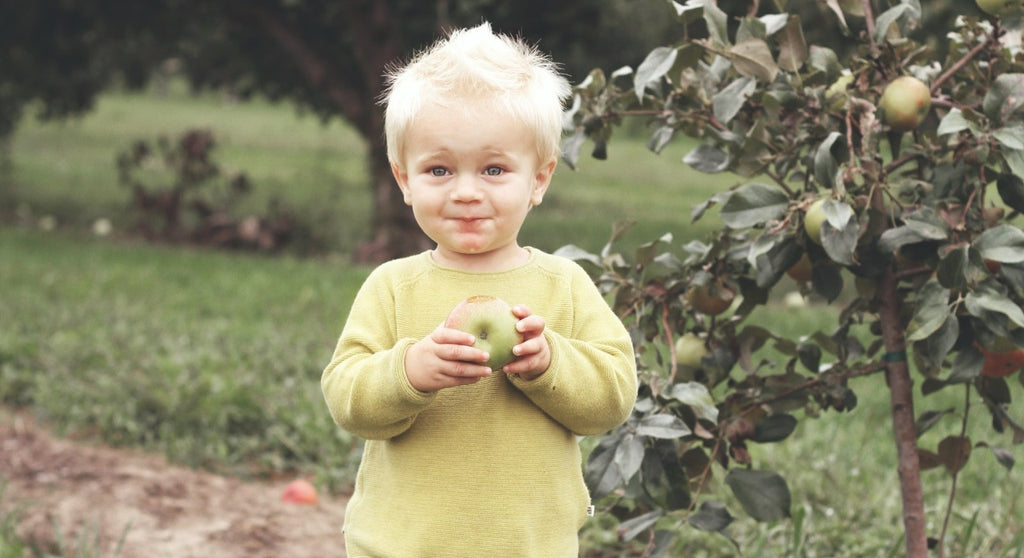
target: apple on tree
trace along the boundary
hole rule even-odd
[[[693,368],[700,368],[702,358],[709,353],[703,340],[691,331],[678,338],[675,344],[675,360],[676,364]]]
[[[455,329],[471,334],[475,339],[473,347],[488,353],[491,358],[484,364],[494,370],[500,371],[504,366],[516,358],[512,351],[515,346],[523,341],[522,335],[515,329],[518,319],[513,313],[510,305],[502,299],[487,295],[476,295],[463,300],[453,308],[444,323],[444,327]]]
[[[1022,5],[1022,0],[976,0],[978,7],[984,12],[993,16],[1001,16],[1006,15],[1015,10],[1021,9]]]
[[[881,113],[882,120],[893,130],[899,132],[905,132],[917,128],[925,119],[931,107],[931,94],[927,85],[917,78],[910,76],[902,76],[895,79],[886,86],[880,99],[878,107]]]

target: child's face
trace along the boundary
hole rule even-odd
[[[538,155],[532,130],[515,120],[488,112],[470,103],[458,103],[453,108],[428,104],[408,129],[404,141],[404,154],[400,164],[393,164],[393,171],[406,203],[411,206],[419,226],[438,245],[434,256],[439,262],[456,267],[494,270],[507,268],[521,261],[523,250],[518,244],[517,236],[531,206],[540,204],[556,165],[556,160],[541,161]]]

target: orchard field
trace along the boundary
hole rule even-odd
[[[271,486],[263,495],[271,498],[284,478],[311,477],[328,500],[318,511],[337,511],[351,484],[359,443],[333,426],[321,401],[318,381],[353,295],[370,268],[350,264],[349,255],[367,228],[368,203],[360,142],[344,125],[324,126],[283,106],[209,96],[193,97],[173,83],[165,92],[104,95],[93,113],[77,120],[45,125],[26,119],[7,147],[0,182],[0,396],[3,426],[30,425],[75,441],[87,452],[99,443],[133,460],[140,450],[161,459],[143,461],[157,475],[169,465],[206,471],[254,486]],[[729,529],[744,556],[900,556],[901,513],[886,390],[869,381],[854,409],[804,421],[785,442],[751,447],[754,461],[787,477],[795,501],[791,519],[765,523],[740,518]],[[217,144],[212,154],[224,170],[247,172],[254,191],[238,210],[253,211],[278,196],[314,231],[317,249],[269,256],[176,245],[147,245],[126,233],[132,221],[127,190],[119,185],[115,158],[135,141],[165,135],[174,138],[190,129],[210,129]],[[569,243],[596,252],[608,241],[614,221],[637,221],[619,247],[626,250],[670,232],[672,250],[709,235],[714,214],[690,225],[692,206],[736,184],[728,175],[700,175],[679,161],[693,146],[681,141],[655,155],[623,131],[611,146],[608,161],[583,160],[576,171],[561,167],[546,201],[527,221],[523,242],[551,251]],[[961,555],[982,555],[995,545],[1005,557],[1024,555],[1024,510],[1018,496],[1024,488],[1018,469],[1006,470],[990,453],[978,452],[958,478],[958,507],[949,531]],[[837,310],[787,279],[785,291],[749,320],[793,338],[834,327]],[[80,541],[78,556],[107,556],[145,529],[145,523],[99,526],[86,514],[69,523],[33,531],[53,553],[73,554],[59,539]],[[39,512],[31,500],[13,501],[20,478],[0,478],[0,556],[24,543],[18,522]],[[727,556],[737,552],[726,538],[681,527],[694,556]],[[949,495],[949,478],[941,468],[926,472],[928,517],[940,518]],[[616,540],[615,526],[596,519],[581,535],[589,556],[598,556]],[[959,403],[959,395],[938,395],[919,408],[940,410]],[[927,435],[934,441],[960,426],[951,415]],[[238,485],[211,483],[209,490],[239,491]],[[1016,445],[1009,450],[1019,461],[1024,455]]]

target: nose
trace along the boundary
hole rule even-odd
[[[451,201],[467,202],[478,201],[482,198],[482,193],[478,183],[476,177],[468,175],[461,175],[456,179],[451,192]]]

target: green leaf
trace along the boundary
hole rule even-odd
[[[647,56],[637,69],[634,79],[634,88],[638,101],[642,103],[645,90],[650,84],[658,82],[674,65],[677,54],[677,49],[669,47],[656,47]]]
[[[985,279],[988,273],[980,253],[969,245],[963,245],[952,250],[940,261],[936,270],[936,276],[941,286],[960,292],[967,291],[972,285]]]
[[[960,108],[953,108],[940,121],[937,131],[938,135],[943,135],[957,133],[964,130],[972,129],[972,124],[964,116]]]
[[[566,136],[562,143],[561,151],[563,160],[570,168],[575,170],[579,161],[581,148],[587,137],[584,130],[581,126],[571,136]]]
[[[1000,447],[990,445],[983,441],[977,443],[975,447],[985,447],[991,450],[997,461],[1003,467],[1008,470],[1012,470],[1015,463],[1015,457],[1013,453]]]
[[[781,35],[775,39],[779,43],[778,65],[784,70],[795,73],[801,68],[809,56],[808,47],[803,32],[799,15],[789,15],[785,20],[786,24]]]
[[[980,253],[983,258],[1004,263],[1015,263],[1024,262],[1024,231],[1015,226],[1007,224],[1000,224],[985,231],[977,237],[973,244],[974,248]]]
[[[837,55],[834,51],[828,48],[815,45],[811,45],[808,61],[808,65],[815,69],[824,73],[827,81],[831,83],[840,75],[842,68]]]
[[[722,172],[728,170],[730,159],[728,153],[708,144],[701,144],[692,150],[683,158],[683,162],[689,165],[696,170],[703,173],[712,174]]]
[[[964,300],[965,306],[969,313],[984,320],[988,312],[1004,315],[1019,327],[1024,327],[1024,311],[1011,300],[1005,296],[991,291],[979,291],[967,294]]]
[[[844,161],[848,158],[846,146],[841,140],[843,135],[833,130],[817,148],[814,159],[814,179],[825,188],[832,189],[835,184],[835,178],[840,158]]]
[[[759,81],[766,83],[772,83],[778,73],[779,69],[766,42],[761,39],[751,38],[738,43],[727,51],[726,56],[734,65],[737,71],[743,76],[755,78]]]
[[[665,439],[673,439],[682,437],[691,434],[690,428],[678,417],[673,415],[663,413],[645,416],[640,422],[636,430],[637,436],[646,436]]]
[[[1024,124],[1017,122],[1003,127],[994,131],[992,135],[1001,145],[1010,150],[1020,150],[1024,149]]]
[[[876,25],[874,39],[876,43],[883,44],[887,42],[889,30],[889,27],[898,20],[911,8],[907,3],[901,3],[887,10],[878,16],[876,20]]]
[[[719,501],[708,500],[702,503],[698,511],[690,516],[687,521],[693,527],[699,530],[711,532],[721,532],[725,529],[732,523],[734,519],[729,512],[725,504]]]
[[[614,461],[617,465],[623,479],[627,480],[633,477],[639,470],[643,460],[644,454],[644,446],[642,440],[635,435],[631,434],[627,434],[617,446],[614,455]]]
[[[748,515],[760,522],[776,521],[790,517],[791,495],[785,480],[775,472],[740,469],[731,469],[724,480],[732,491]]]
[[[696,417],[708,420],[717,424],[718,414],[718,410],[713,398],[705,385],[698,382],[681,382],[674,385],[668,395],[669,397],[678,401],[688,406],[694,413]]]
[[[742,229],[765,223],[783,216],[789,205],[789,196],[778,187],[756,183],[752,183],[740,187],[733,191],[720,210],[720,217],[727,226],[734,229]]]
[[[934,279],[929,281],[922,287],[917,308],[907,327],[907,340],[912,342],[926,339],[941,328],[951,313],[951,309],[948,303],[948,291]]]
[[[747,99],[756,88],[756,80],[750,77],[740,77],[721,90],[713,96],[712,103],[713,111],[716,119],[721,123],[726,124],[730,122],[744,105]]]
[[[1024,105],[1024,74],[1017,73],[999,75],[988,89],[982,104],[982,109],[985,115],[995,122],[1002,123],[1009,121],[1011,116]]]
[[[942,418],[947,415],[954,414],[956,410],[955,408],[949,408],[939,411],[928,411],[922,414],[915,422],[915,427],[916,435],[918,438],[933,427]]]
[[[706,1],[703,3],[704,11],[704,19],[708,29],[708,33],[714,42],[721,46],[729,46],[730,42],[728,38],[728,15],[722,10],[712,1]]]
[[[624,436],[622,432],[618,431],[603,438],[600,443],[591,453],[587,461],[585,473],[586,484],[595,499],[599,499],[609,494],[616,488],[622,484],[624,480],[618,465],[615,461],[616,448]]]
[[[833,12],[836,16],[840,25],[841,32],[844,36],[848,36],[850,34],[848,25],[846,21],[844,13],[837,0],[826,0],[826,4]]]
[[[555,255],[575,261],[585,261],[593,264],[596,266],[601,267],[602,261],[600,257],[585,250],[575,245],[570,244],[561,247],[554,252]]]
[[[629,541],[645,531],[653,527],[664,514],[663,510],[657,509],[652,511],[625,521],[620,524],[617,531],[623,541]]]
[[[1024,180],[1021,176],[1009,174],[1003,174],[998,177],[997,182],[997,190],[1001,198],[1006,205],[1019,212],[1024,213]],[[1022,162],[1024,162],[1024,151],[1020,151],[1021,156]]]
[[[751,439],[752,441],[760,443],[768,443],[781,441],[788,437],[795,429],[798,423],[797,419],[791,415],[782,413],[768,416],[758,421],[755,425],[755,432]]]

